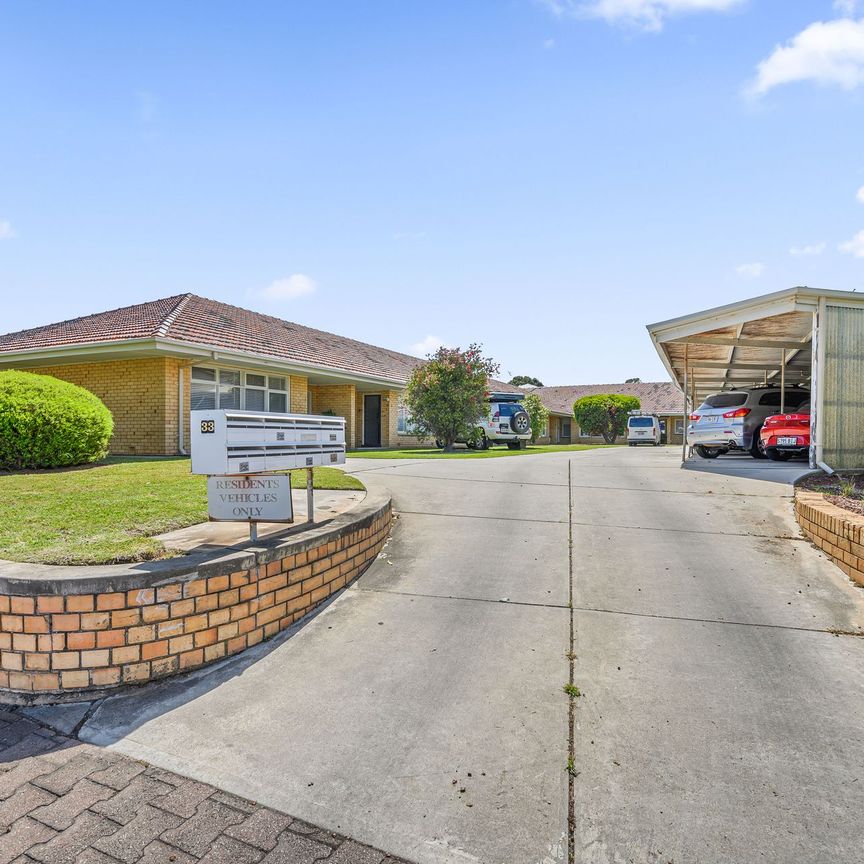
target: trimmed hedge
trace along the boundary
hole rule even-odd
[[[99,398],[84,388],[49,376],[17,371],[2,371],[0,375],[0,470],[14,470],[64,467],[97,461],[105,456],[113,429],[113,420],[110,412]]]

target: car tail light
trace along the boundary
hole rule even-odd
[[[692,421],[697,421],[700,419],[700,415],[695,413],[691,413],[688,418]]]
[[[750,412],[750,408],[739,408],[732,411],[726,412],[723,415],[724,418],[732,419],[739,418],[747,416]]]
[[[496,411],[493,416],[493,421],[498,421],[500,418],[500,412]]]

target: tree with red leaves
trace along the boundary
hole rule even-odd
[[[422,439],[431,437],[440,442],[445,452],[451,452],[456,439],[467,439],[472,431],[488,412],[488,378],[498,372],[498,366],[489,358],[483,357],[481,345],[472,344],[464,351],[442,347],[428,357],[428,361],[414,369],[406,388],[404,399],[411,416],[411,422],[416,434]]]

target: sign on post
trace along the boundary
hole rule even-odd
[[[247,476],[209,476],[207,482],[208,508],[210,521],[293,522],[293,510],[290,474],[259,474]]]

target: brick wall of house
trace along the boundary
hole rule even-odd
[[[300,413],[304,414],[308,413],[308,379],[303,376],[296,376],[292,375],[290,378],[290,413]]]
[[[110,410],[114,419],[114,432],[110,444],[111,453],[117,455],[155,455],[174,454],[178,452],[177,408],[178,368],[180,361],[170,358],[141,358],[135,359],[41,367],[26,370],[41,374],[47,374],[83,387],[98,396]]]
[[[250,567],[234,560],[233,568],[200,566],[195,573],[159,580],[157,584],[124,586],[122,578],[87,579],[56,579],[51,586],[52,593],[24,593],[23,580],[0,591],[0,691],[44,694],[97,689],[141,682],[176,674],[236,653],[267,639],[294,623],[362,573],[379,552],[389,534],[391,515],[389,499],[380,499],[369,506],[360,518],[349,515],[338,528],[321,528],[319,535],[308,541],[298,540],[250,557]],[[46,591],[45,580],[36,580],[36,587]]]
[[[310,385],[309,390],[312,395],[312,414],[322,414],[331,410],[335,415],[346,418],[346,444],[349,449],[357,447],[356,432],[357,395],[355,385]]]

